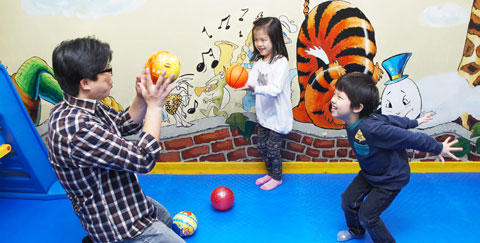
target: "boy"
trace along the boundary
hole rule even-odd
[[[416,127],[420,124],[431,120],[431,113],[414,121],[404,117],[386,116],[374,113],[378,106],[379,100],[378,89],[369,75],[358,73],[353,73],[341,77],[336,84],[336,88],[332,100],[332,115],[345,122],[349,142],[357,157],[361,170],[342,195],[342,201],[341,205],[345,215],[348,229],[338,232],[337,241],[345,241],[364,236],[366,228],[374,242],[396,242],[380,218],[381,213],[385,211],[404,186],[408,184],[410,177],[410,169],[406,149],[413,149],[438,154],[443,164],[445,154],[457,160],[459,159],[450,152],[462,149],[452,147],[457,141],[449,142],[449,138],[442,144],[425,134],[408,131],[407,129]]]
[[[112,53],[108,44],[90,37],[86,37],[62,42],[53,52],[53,71],[64,93],[64,99],[51,110],[49,121],[48,148],[51,165],[72,203],[73,209],[93,242],[185,242],[171,230],[172,219],[167,210],[157,202],[143,193],[135,173],[146,173],[152,170],[161,150],[159,143],[160,136],[162,108],[169,93],[176,85],[172,80],[172,75],[164,81],[163,74],[155,86],[152,82],[148,69],[143,70],[136,83],[136,96],[131,106],[124,111],[118,112],[99,101],[109,95],[113,83],[112,78],[113,72],[110,64]],[[128,141],[123,137],[141,130],[139,138],[135,141]]]

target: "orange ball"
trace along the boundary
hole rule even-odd
[[[165,70],[165,78],[169,77],[173,72],[174,76],[173,79],[175,80],[178,76],[180,72],[180,63],[177,57],[172,53],[168,51],[158,51],[150,56],[145,65],[145,68],[149,68],[151,76],[153,83],[156,83],[161,73]]]
[[[230,87],[235,88],[239,88],[244,87],[248,80],[248,71],[242,66],[237,64],[228,68],[225,74],[225,78],[226,82]]]

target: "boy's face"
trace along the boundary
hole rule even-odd
[[[110,91],[113,86],[113,82],[112,78],[113,74],[111,67],[107,64],[104,71],[101,72],[97,74],[97,80],[89,80],[89,85],[91,89],[91,91],[89,95],[91,99],[100,100],[104,99],[110,95]]]
[[[354,113],[351,107],[351,102],[345,92],[341,91],[340,91],[336,89],[331,100],[332,110],[331,108],[332,116],[334,117],[342,120],[348,123],[349,122],[351,117]]]

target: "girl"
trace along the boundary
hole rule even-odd
[[[277,18],[271,17],[257,19],[254,23],[252,39],[254,44],[254,51],[251,60],[254,64],[250,72],[248,81],[246,85],[242,90],[247,90],[252,91],[256,99],[256,108],[257,122],[259,123],[258,136],[258,149],[262,155],[268,174],[256,180],[256,185],[262,185],[260,188],[264,190],[271,190],[282,184],[282,164],[281,151],[283,136],[292,130],[293,120],[291,97],[291,87],[288,78],[289,73],[288,56],[283,36],[282,27],[280,22]]]

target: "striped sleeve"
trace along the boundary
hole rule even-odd
[[[117,111],[114,109],[108,106],[101,104],[99,105],[102,105],[102,109],[105,110],[108,115],[114,121],[116,126],[119,130],[121,132],[122,136],[126,136],[138,133],[143,126],[143,124],[139,124],[134,121],[131,117],[128,111],[130,107],[126,108],[126,109],[121,111]]]
[[[70,143],[72,150],[71,157],[75,160],[80,162],[79,166],[89,167],[93,166],[113,170],[141,173],[147,173],[153,169],[156,161],[160,154],[160,146],[158,142],[154,137],[147,133],[142,132],[136,141],[129,141],[111,132],[98,124],[92,123],[85,126],[75,133]]]

